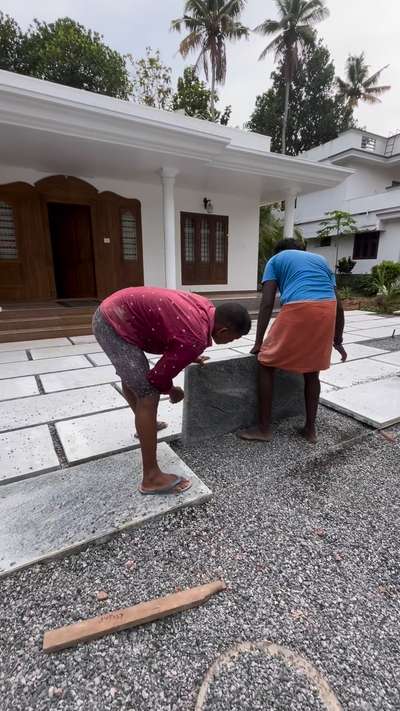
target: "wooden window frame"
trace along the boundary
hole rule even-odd
[[[380,235],[380,231],[373,231],[369,232],[360,232],[355,234],[353,248],[353,260],[357,261],[362,260],[373,260],[377,259],[379,249]]]
[[[182,285],[188,286],[219,285],[228,284],[229,217],[227,216],[202,213],[180,212],[181,236],[181,271]],[[185,221],[188,217],[194,221],[194,262],[186,262],[185,255]],[[216,261],[216,226],[218,221],[222,221],[224,226],[225,240],[225,246],[224,259],[221,263]],[[202,220],[206,220],[209,225],[209,261],[205,262],[201,260],[201,224]]]

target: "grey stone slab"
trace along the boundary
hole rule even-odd
[[[74,336],[70,337],[70,341],[71,340],[73,344],[80,344],[97,343],[96,339],[94,335],[83,335],[79,336]]]
[[[24,350],[34,348],[42,348],[54,346],[64,346],[71,345],[69,340],[63,337],[61,338],[42,339],[34,340],[29,340],[13,342],[0,343],[0,352],[20,350]]]
[[[379,361],[370,359],[363,359],[356,361],[341,363],[334,365],[327,371],[322,372],[320,377],[322,381],[339,388],[346,388],[366,382],[380,379],[394,375],[400,370],[400,366],[392,365],[385,363],[380,363]]]
[[[379,355],[385,352],[383,348],[382,350],[356,343],[346,345],[345,349],[347,353],[347,362],[367,358],[374,357]],[[339,353],[333,348],[332,354],[331,363],[336,364],[341,362],[341,357]]]
[[[59,466],[59,461],[47,426],[39,426],[0,434],[0,485],[28,477],[52,469]]]
[[[12,351],[0,352],[0,364],[27,361],[28,359],[27,353],[23,349],[18,351]]]
[[[33,360],[45,358],[54,358],[70,356],[84,355],[88,353],[92,353],[103,352],[101,347],[97,342],[95,343],[73,345],[69,344],[68,346],[44,348],[32,349],[30,351]]]
[[[64,390],[70,390],[75,388],[88,387],[94,385],[98,385],[106,383],[112,383],[119,380],[114,368],[111,364],[110,366],[104,366],[57,373],[53,373],[40,376],[43,387],[46,393]]]
[[[228,360],[208,364],[203,368],[192,366],[186,369],[182,432],[184,442],[189,444],[250,426],[257,422],[258,409],[257,384],[257,359],[252,356],[240,356]],[[273,410],[273,419],[280,419],[298,415],[304,412],[303,392],[304,388],[303,378],[294,374],[278,370],[276,374]]]
[[[91,413],[124,407],[127,401],[110,385],[102,385],[97,387],[92,387],[35,396],[28,398],[0,403],[0,431],[4,431],[61,420]]]
[[[53,372],[72,370],[82,368],[92,368],[91,363],[83,356],[69,356],[71,357],[56,358],[5,364],[0,365],[0,379],[13,378],[36,375]]]
[[[321,396],[321,402],[325,405],[341,412],[349,415],[378,429],[390,426],[400,421],[400,377],[393,377],[367,383],[340,390],[332,391]]]
[[[382,355],[378,355],[374,357],[374,360],[380,361],[386,363],[395,365],[399,367],[400,370],[400,351],[394,351],[392,352],[386,353]]]
[[[34,377],[23,377],[21,378],[17,378],[0,380],[0,401],[2,401],[19,398],[31,396],[39,393],[39,390],[36,381]]]
[[[111,362],[107,355],[103,352],[98,352],[100,353],[89,353],[88,352],[87,357],[92,364],[96,366],[100,366],[109,365],[111,364]]]
[[[139,448],[139,441],[134,436],[135,431],[133,414],[129,407],[111,412],[106,412],[57,423],[56,428],[66,456],[69,463],[84,461],[98,456],[131,448]],[[166,441],[177,438],[182,432],[182,404],[172,405],[167,399],[159,403],[158,419],[168,423],[168,427],[158,433],[158,441]]]
[[[179,458],[166,444],[161,444],[158,451],[159,463],[163,469],[192,480],[193,486],[187,492],[173,496],[143,496],[136,490],[141,478],[141,457],[138,451],[120,454],[59,471],[41,475],[35,479],[9,484],[0,488],[0,573],[4,575],[38,561],[69,553],[82,548],[96,541],[102,542],[118,532],[143,525],[146,521],[185,507],[199,504],[211,498],[211,491]]]

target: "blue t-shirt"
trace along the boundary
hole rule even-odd
[[[335,277],[326,260],[319,255],[298,250],[284,250],[273,257],[267,262],[262,280],[263,283],[270,280],[276,281],[281,295],[281,304],[299,301],[335,300],[335,290],[336,283]]]

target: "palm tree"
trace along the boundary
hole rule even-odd
[[[359,102],[362,101],[372,104],[378,103],[382,100],[378,97],[389,90],[392,86],[386,85],[379,86],[378,82],[382,73],[390,65],[386,65],[372,75],[369,75],[369,66],[366,62],[364,52],[359,55],[349,55],[346,64],[346,80],[336,77],[336,81],[338,88],[338,96],[346,101],[349,108],[353,109],[357,107]]]
[[[236,40],[249,35],[249,31],[240,21],[240,15],[246,4],[246,0],[186,0],[183,17],[172,21],[171,29],[180,32],[183,26],[190,33],[180,42],[179,51],[184,58],[192,51],[200,51],[195,66],[196,70],[202,62],[207,82],[209,77],[209,61],[211,65],[211,88],[210,111],[212,118],[215,114],[215,90],[216,84],[224,84],[226,77],[226,40]]]
[[[282,127],[282,153],[286,153],[286,138],[289,109],[290,89],[298,64],[299,52],[315,41],[314,25],[328,17],[329,11],[325,4],[325,0],[275,0],[280,18],[276,20],[267,19],[255,28],[256,32],[266,36],[276,35],[260,55],[259,60],[263,60],[270,51],[274,51],[276,59],[283,60],[285,87],[285,97]]]

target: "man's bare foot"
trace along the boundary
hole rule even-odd
[[[167,428],[168,427],[168,423],[163,421],[157,421],[157,426],[156,424],[157,430],[157,431],[161,431]],[[138,434],[139,433],[135,432],[135,438],[138,439]]]
[[[311,429],[307,428],[308,427],[304,427],[297,430],[298,434],[305,438],[308,442],[312,444],[316,444],[317,442],[317,436],[315,428]]]
[[[187,479],[182,479],[174,485],[177,479],[177,475],[164,473],[158,468],[147,473],[143,478],[143,481],[139,488],[142,493],[165,492],[180,493],[190,488],[192,482]]]
[[[262,430],[258,427],[254,427],[249,429],[240,431],[239,430],[238,435],[241,439],[249,441],[262,441],[267,442],[271,441],[273,436],[271,430]]]

